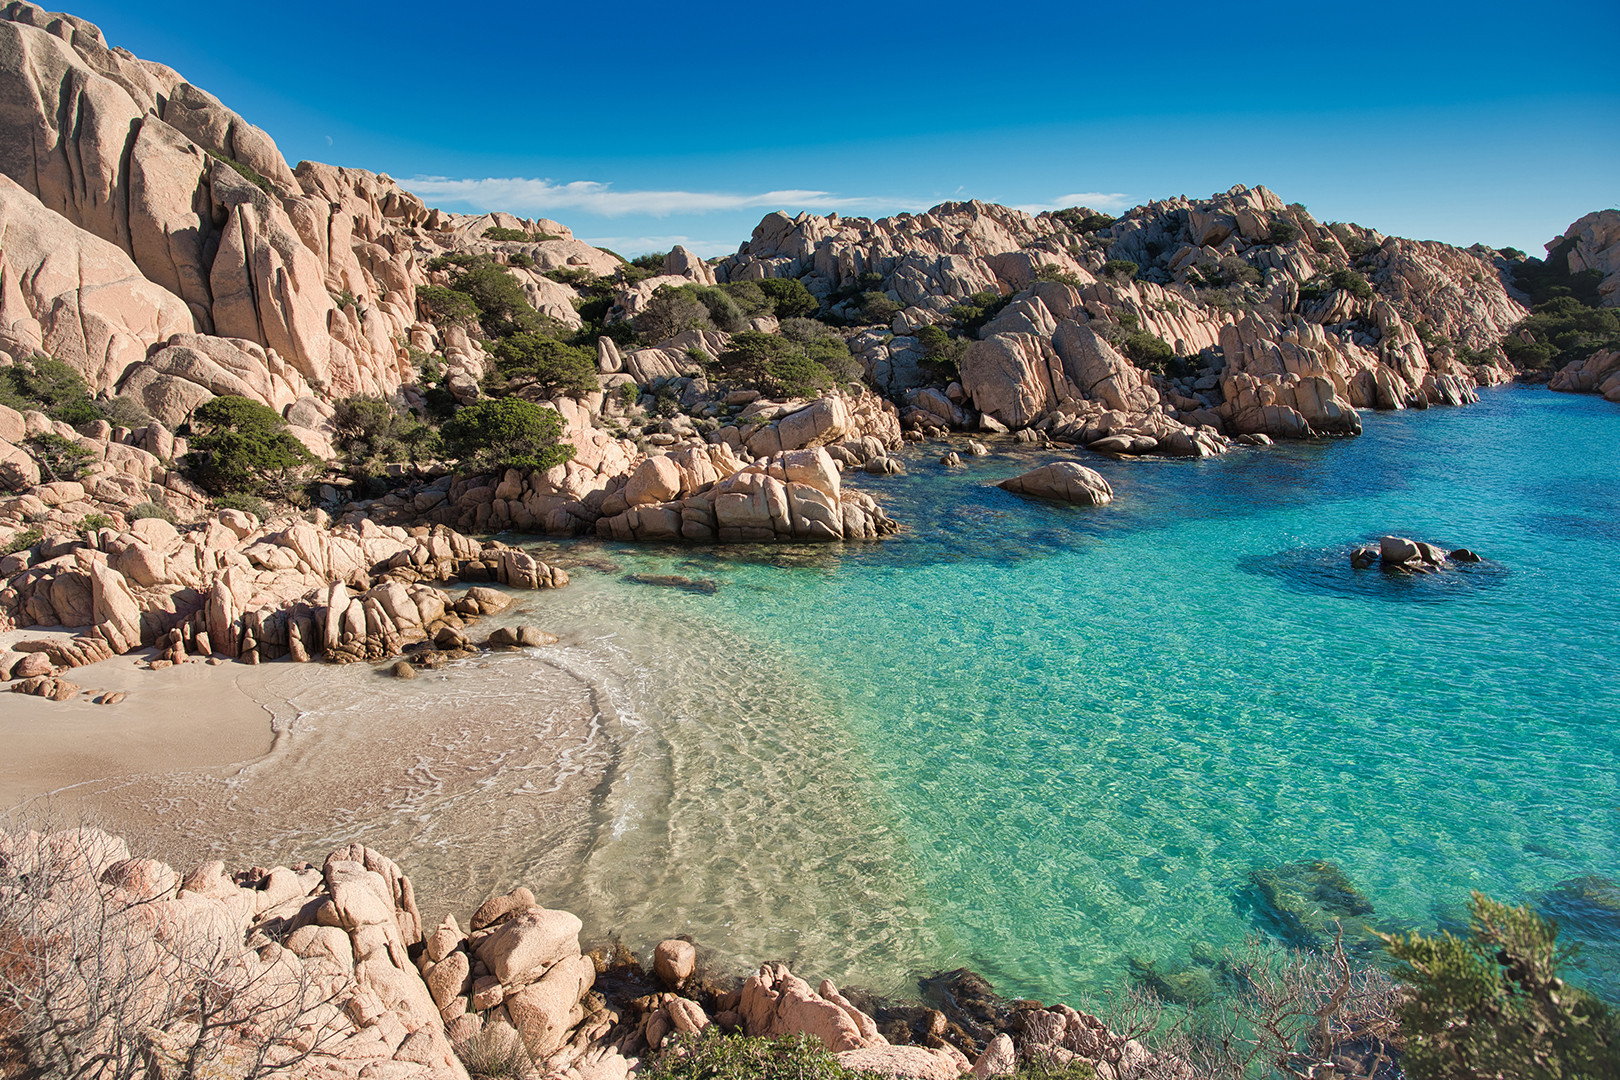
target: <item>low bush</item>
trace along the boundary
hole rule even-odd
[[[213,504],[216,510],[234,510],[250,514],[263,523],[272,513],[271,507],[263,500],[253,496],[240,493],[235,493],[215,500]]]
[[[766,278],[755,283],[772,303],[774,315],[780,320],[814,315],[821,305],[798,278]]]
[[[177,519],[173,511],[165,505],[155,502],[149,501],[138,504],[131,509],[126,516],[130,522],[146,519],[161,519],[173,525]]]
[[[1138,264],[1130,260],[1120,259],[1115,259],[1106,261],[1100,271],[1105,276],[1120,279],[1129,279],[1135,277],[1139,270]]]
[[[249,166],[215,151],[207,149],[208,156],[226,165],[267,194],[275,195],[273,187],[265,177]]]
[[[48,482],[77,480],[84,470],[96,458],[92,452],[69,439],[52,432],[40,432],[24,438],[24,447],[39,465],[42,479]]]
[[[29,549],[43,540],[43,531],[37,527],[32,527],[14,534],[11,538],[0,543],[0,557],[6,556]]]
[[[573,458],[574,447],[561,441],[563,423],[557,410],[514,398],[481,401],[461,410],[443,426],[442,433],[447,452],[466,466],[479,471],[508,468],[548,470]]]
[[[1293,222],[1285,218],[1279,216],[1274,218],[1270,221],[1268,235],[1266,243],[1273,245],[1278,245],[1290,243],[1299,237],[1299,229]]]
[[[967,302],[953,306],[946,314],[957,323],[962,335],[971,338],[987,323],[993,319],[1013,300],[1013,294],[1004,295],[987,290],[969,295]]]
[[[40,355],[0,369],[0,403],[19,411],[34,410],[42,411],[51,418],[75,426],[104,419],[103,410],[91,399],[85,381],[78,371],[65,362],[51,357]]]
[[[1116,222],[1117,218],[1103,214],[1089,213],[1082,208],[1075,207],[1053,212],[1052,216],[1076,233],[1083,234],[1095,232],[1110,227]]]
[[[730,347],[714,359],[711,370],[721,378],[757,389],[772,396],[807,396],[853,377],[855,365],[842,341],[829,335],[801,342],[787,336],[745,331],[734,336]]]
[[[1374,295],[1374,290],[1365,276],[1355,270],[1341,268],[1315,277],[1300,287],[1300,300],[1318,300],[1336,291],[1345,291],[1360,300],[1370,300]]]
[[[490,226],[484,230],[482,235],[484,239],[502,242],[522,242],[531,240],[530,234],[523,230],[496,226]]]
[[[863,321],[870,324],[886,324],[902,309],[901,305],[888,297],[886,293],[874,290],[862,293],[859,297],[858,308]]]
[[[806,1035],[777,1038],[765,1038],[723,1034],[712,1024],[702,1032],[680,1036],[640,1073],[644,1080],[866,1080],[864,1075],[844,1067],[815,1037]]]
[[[286,422],[272,409],[251,399],[226,395],[206,401],[192,413],[193,432],[185,462],[195,481],[212,495],[221,496],[235,494],[286,496],[318,460],[287,428]]]
[[[1130,359],[1139,365],[1163,373],[1165,366],[1173,360],[1175,355],[1172,347],[1161,338],[1142,330],[1134,330],[1127,333],[1122,340],[1122,349]]]
[[[1084,283],[1074,274],[1055,264],[1044,264],[1036,269],[1036,280],[1062,283],[1078,290],[1084,287]]]
[[[1510,908],[1476,892],[1472,896],[1468,937],[1408,935],[1384,937],[1387,950],[1398,963],[1394,974],[1406,988],[1398,1016],[1407,1044],[1400,1064],[1410,1080],[1450,1080],[1463,1077],[1583,1078],[1612,1080],[1620,1074],[1620,1026],[1614,1013],[1596,998],[1564,982],[1561,973],[1574,951],[1557,943],[1558,927],[1526,907]]]
[[[370,474],[386,462],[416,462],[428,460],[435,456],[440,446],[439,434],[432,427],[413,416],[395,409],[390,403],[380,398],[360,396],[335,403],[333,419],[334,433],[333,442],[353,474]]]
[[[663,273],[666,259],[668,253],[648,253],[636,257],[629,261],[628,265],[642,271],[645,276],[655,276]]]
[[[666,286],[658,289],[651,298],[646,308],[633,319],[635,334],[648,344],[657,344],[689,329],[706,330],[715,328],[708,308],[684,288]]]
[[[967,349],[969,342],[960,338],[952,338],[941,326],[931,325],[920,329],[916,335],[924,352],[923,364],[939,379],[946,381],[958,378],[960,374],[960,362]]]
[[[113,520],[109,515],[97,512],[85,515],[75,524],[76,531],[85,532],[93,532],[113,526]]]
[[[1501,340],[1501,345],[1510,361],[1522,370],[1555,369],[1590,356],[1598,351],[1620,349],[1620,309],[1587,306],[1574,296],[1566,295],[1556,297],[1536,305],[1531,316],[1521,322]],[[1532,340],[1526,341],[1522,335],[1528,335]]]

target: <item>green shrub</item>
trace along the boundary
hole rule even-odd
[[[1273,245],[1287,244],[1295,240],[1299,235],[1299,229],[1293,222],[1285,218],[1279,216],[1274,218],[1270,221],[1268,235],[1266,243]]]
[[[1056,264],[1044,264],[1037,268],[1035,275],[1037,281],[1046,281],[1062,283],[1078,290],[1084,287],[1084,283],[1075,274],[1064,270]]]
[[[1083,208],[1075,207],[1053,212],[1052,216],[1074,232],[1080,234],[1092,233],[1112,226],[1118,219],[1104,214],[1088,213]]]
[[[1574,296],[1564,295],[1536,304],[1531,315],[1521,322],[1501,340],[1501,345],[1510,361],[1523,371],[1561,367],[1605,349],[1620,349],[1620,309],[1587,306]],[[1533,340],[1525,341],[1521,335],[1527,332]]]
[[[482,235],[484,239],[502,242],[525,242],[531,239],[530,234],[523,230],[496,226],[490,226],[484,230]]]
[[[638,256],[629,261],[629,265],[643,272],[645,276],[656,276],[663,273],[667,253],[649,253]]]
[[[539,316],[527,299],[519,282],[503,267],[486,258],[482,258],[453,274],[450,289],[469,296],[476,309],[479,324],[490,337],[499,337],[521,331],[538,329],[541,324]]]
[[[545,272],[544,276],[552,280],[572,287],[581,288],[589,287],[598,281],[598,276],[589,269],[581,267],[562,267]]]
[[[109,515],[102,513],[93,513],[82,516],[75,527],[78,532],[93,532],[113,526],[113,520]]]
[[[0,544],[0,557],[7,556],[29,549],[43,540],[43,531],[38,527],[32,527],[15,534],[8,540]]]
[[[448,453],[464,465],[480,471],[504,468],[548,470],[573,458],[574,447],[560,441],[563,430],[562,418],[555,410],[515,398],[483,401],[461,410],[443,426],[442,433]]]
[[[341,294],[332,294],[332,299],[334,304],[340,311],[356,305],[358,301],[351,289],[345,289]]]
[[[987,290],[971,294],[966,303],[955,305],[947,311],[948,316],[958,323],[963,336],[971,337],[1003,310],[1013,299],[1013,294],[1004,295]]]
[[[1471,897],[1469,936],[1385,936],[1386,948],[1399,965],[1393,973],[1406,987],[1399,1022],[1408,1043],[1400,1065],[1412,1080],[1445,1080],[1499,1077],[1544,1080],[1620,1077],[1620,1028],[1613,1013],[1597,999],[1565,983],[1559,974],[1574,952],[1557,944],[1557,927],[1527,907],[1511,908],[1476,892]]]
[[[846,377],[851,363],[846,346],[842,350],[842,356],[822,338],[803,345],[787,337],[746,330],[734,336],[730,347],[716,358],[712,367],[722,377],[760,390],[771,395],[807,396]],[[837,366],[838,370],[831,369],[817,357],[823,357]]]
[[[1154,335],[1142,330],[1134,330],[1127,333],[1122,340],[1122,349],[1132,361],[1142,366],[1162,371],[1165,365],[1174,358],[1174,350],[1168,343]]]
[[[114,427],[137,429],[149,426],[154,420],[134,398],[125,396],[117,396],[105,400],[97,401],[96,406],[102,413],[105,419]]]
[[[415,462],[428,460],[436,455],[440,444],[439,435],[433,428],[407,413],[400,412],[385,400],[373,397],[356,397],[335,403],[333,417],[334,435],[333,442],[352,472],[368,473],[381,463],[406,461]]]
[[[813,1036],[799,1035],[774,1039],[723,1034],[712,1024],[701,1033],[682,1035],[640,1073],[644,1080],[864,1080],[863,1075],[845,1067]]]
[[[523,252],[514,252],[507,256],[506,261],[508,266],[530,269],[534,268],[537,264],[536,260],[528,254]]]
[[[264,501],[248,494],[234,493],[215,500],[213,505],[216,510],[233,510],[251,514],[262,523],[269,518],[272,512],[271,507]]]
[[[1371,300],[1375,292],[1366,277],[1355,270],[1342,268],[1315,277],[1300,287],[1300,300],[1317,300],[1339,290],[1348,292],[1359,300]]]
[[[620,385],[617,392],[623,409],[627,411],[635,407],[640,397],[640,388],[635,382],[628,382]]]
[[[881,324],[889,322],[893,316],[902,310],[901,305],[888,297],[885,293],[873,290],[862,293],[859,298],[859,310],[864,321],[868,323]]]
[[[921,328],[916,335],[924,352],[924,363],[934,375],[946,381],[960,377],[960,362],[968,346],[968,342],[961,339],[954,339],[940,326],[930,325]]]
[[[76,480],[95,457],[92,452],[69,439],[51,432],[41,432],[24,438],[24,447],[39,465],[42,477],[47,482]]]
[[[682,287],[662,286],[654,293],[645,309],[633,319],[634,331],[644,342],[655,345],[689,329],[708,330],[715,328],[706,306]]]
[[[31,410],[41,411],[51,418],[75,426],[104,419],[103,411],[91,399],[85,381],[78,371],[65,362],[48,356],[36,356],[0,370],[0,403],[20,411]]]
[[[499,375],[506,380],[522,379],[537,384],[545,396],[553,397],[562,393],[579,399],[599,389],[595,351],[586,348],[570,345],[536,332],[519,332],[499,341],[493,350]]]
[[[798,278],[766,278],[755,283],[772,303],[775,316],[780,320],[814,315],[821,305]]]
[[[268,194],[274,196],[275,192],[270,182],[263,176],[249,166],[212,150],[205,150],[209,156],[228,166],[244,178]]]
[[[1130,260],[1120,259],[1114,259],[1106,261],[1101,269],[1103,276],[1126,279],[1134,278],[1140,268],[1137,263]]]
[[[423,318],[437,325],[456,324],[469,324],[477,319],[478,309],[470,296],[443,286],[426,285],[417,287],[418,305]]]
[[[161,519],[173,525],[176,520],[175,513],[164,504],[148,501],[136,505],[126,514],[127,519],[132,522],[145,519]]]
[[[258,402],[238,396],[220,396],[203,403],[192,414],[193,433],[185,462],[195,480],[212,495],[244,494],[285,496],[318,459],[287,430],[286,422],[274,410]]]

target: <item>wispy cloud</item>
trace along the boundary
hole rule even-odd
[[[818,190],[787,189],[755,193],[667,190],[615,190],[611,184],[595,181],[556,183],[548,179],[524,178],[458,178],[419,176],[405,181],[403,186],[427,198],[460,202],[481,208],[523,213],[575,212],[607,217],[631,215],[661,216],[756,209],[873,210],[877,211],[913,208],[907,200],[849,196]]]
[[[740,243],[736,240],[712,240],[679,235],[652,235],[648,236],[615,236],[581,237],[584,242],[596,247],[607,248],[629,257],[652,252],[666,252],[678,245],[683,246],[704,259],[735,253]]]
[[[1123,193],[1081,192],[1061,195],[1050,203],[1017,205],[1013,208],[1033,214],[1072,207],[1081,206],[1097,210],[1117,211],[1127,209],[1135,204],[1134,196]]]

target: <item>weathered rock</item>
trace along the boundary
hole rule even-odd
[[[578,936],[583,924],[576,916],[564,911],[551,910],[535,906],[507,918],[494,933],[478,944],[476,953],[503,985],[511,987],[532,981],[552,966],[580,952]]]
[[[996,486],[1012,492],[1033,497],[1082,505],[1101,506],[1111,502],[1113,497],[1112,488],[1100,474],[1075,462],[1059,461],[1003,481]]]
[[[656,973],[667,985],[678,989],[693,975],[696,965],[696,948],[689,942],[678,939],[670,939],[659,943],[654,952],[653,962]]]

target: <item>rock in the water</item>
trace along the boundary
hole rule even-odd
[[[678,988],[694,974],[696,963],[696,949],[689,941],[670,939],[659,943],[654,952],[654,968],[659,977],[669,986]]]
[[[389,669],[390,674],[395,678],[406,679],[413,679],[417,677],[417,671],[409,661],[401,660],[394,663]]]
[[[1350,557],[1351,565],[1357,569],[1367,569],[1376,564],[1380,558],[1380,550],[1369,547],[1359,547],[1352,551]]]
[[[1449,552],[1449,558],[1453,561],[1461,563],[1478,563],[1484,560],[1477,553],[1465,548],[1461,548]]]
[[[1080,505],[1102,506],[1110,503],[1114,497],[1111,487],[1099,473],[1075,462],[1058,461],[1003,481],[996,486],[1018,494]]]

